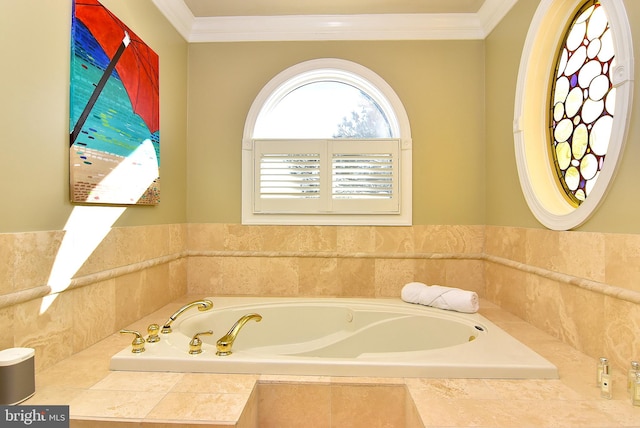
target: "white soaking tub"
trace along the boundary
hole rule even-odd
[[[465,314],[405,303],[399,299],[213,297],[214,308],[205,312],[187,311],[173,323],[173,333],[160,334],[160,342],[146,344],[146,352],[133,354],[130,345],[112,357],[110,368],[114,370],[305,375],[391,377],[472,378],[558,378],[556,367],[479,314]],[[250,313],[261,314],[262,321],[249,320],[240,331],[232,347],[232,355],[216,356],[216,341],[225,334],[238,319]],[[199,336],[202,341],[202,353],[195,355],[189,353],[189,344],[194,334],[211,330],[215,334]]]

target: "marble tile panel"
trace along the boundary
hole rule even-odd
[[[295,384],[279,383],[275,384],[267,383],[260,383],[258,389],[258,398],[259,406],[258,415],[260,428],[296,428],[300,427],[311,428],[331,428],[331,386],[327,384]]]
[[[292,257],[268,257],[260,259],[259,282],[260,294],[267,296],[294,296],[298,294],[298,258]]]
[[[112,280],[114,288],[114,298],[115,300],[113,308],[115,319],[115,324],[118,326],[127,325],[147,314],[143,314],[143,302],[144,276],[142,271],[139,271],[117,277]]]
[[[174,260],[169,263],[169,275],[168,294],[169,294],[167,302],[171,302],[188,293],[188,258],[179,258],[181,259]]]
[[[261,258],[257,257],[225,257],[221,259],[221,277],[222,281],[218,282],[218,288],[213,290],[213,294],[237,295],[260,295],[265,291],[261,283]]]
[[[224,250],[247,251],[260,251],[264,249],[265,245],[265,238],[263,226],[251,226],[235,224],[227,224],[224,245]]]
[[[303,296],[336,296],[341,294],[341,288],[338,280],[339,276],[338,271],[338,259],[334,258],[308,258],[304,257],[298,259],[298,295]]]
[[[429,225],[425,226],[415,225],[413,228],[415,252],[432,253],[482,253],[484,245],[484,226],[464,225]]]
[[[328,376],[298,375],[278,375],[260,374],[259,377],[259,384],[306,384],[329,384],[332,382],[332,378]]]
[[[48,368],[36,371],[36,389],[40,389],[44,386],[69,389],[69,388],[80,389],[85,389],[89,388],[102,379],[109,373],[108,363],[108,359],[101,359],[97,360],[93,358],[85,359],[68,358],[58,362]]]
[[[604,348],[601,352],[601,356],[605,356],[610,359],[612,364],[620,369],[627,370],[632,360],[640,361],[640,305],[618,299],[611,297],[604,297],[604,314],[602,320],[604,328],[603,336]]]
[[[171,392],[162,398],[146,417],[147,420],[166,421],[213,421],[234,423],[235,424],[240,417],[249,394],[192,393],[190,392]]]
[[[91,387],[92,390],[115,391],[161,392],[170,392],[176,385],[183,378],[184,374],[180,373],[150,372],[113,371]]]
[[[375,293],[376,297],[399,297],[403,286],[408,283],[414,281],[416,275],[415,271],[416,259],[375,259]]]
[[[404,227],[391,226],[387,227],[376,227],[375,246],[375,251],[378,253],[413,253],[415,249],[413,231],[412,227]]]
[[[375,386],[369,385],[355,385],[333,384],[331,388],[331,422],[334,427],[372,428],[393,427],[405,427],[405,408],[406,391],[404,386],[382,385]]]
[[[445,286],[458,288],[475,292],[480,296],[485,296],[484,263],[482,260],[468,259],[450,259],[444,261],[446,276],[445,282],[440,284]]]
[[[142,272],[140,287],[140,308],[141,316],[146,315],[162,307],[173,300],[173,296],[171,290],[171,267],[169,263],[149,267]]]
[[[75,289],[68,292],[71,296],[73,308],[72,312],[73,318],[73,353],[78,352],[92,345],[113,333],[117,327],[117,320],[116,311],[120,309],[117,305],[115,280],[108,280],[102,282]]]
[[[583,232],[568,231],[566,232],[558,232],[559,238],[559,246],[556,254],[558,270],[563,273],[600,282],[605,282],[605,235],[601,233]]]
[[[208,223],[204,224],[200,223],[188,223],[186,231],[187,235],[186,240],[186,245],[189,250],[196,251],[220,251],[225,250],[227,235],[227,225],[220,223]]]
[[[447,271],[446,260],[442,259],[415,259],[415,273],[413,281],[421,282],[429,285],[436,284],[442,284],[446,283],[446,275]]]
[[[4,261],[0,265],[0,295],[4,295],[16,291],[14,287],[14,279],[16,274],[15,270],[17,254],[14,249],[15,246],[16,234],[10,233],[0,233],[0,260]]]
[[[13,330],[14,338],[14,346],[34,348],[36,353],[35,358],[36,371],[50,366],[58,361],[68,357],[73,353],[73,339],[74,335],[73,328],[73,316],[74,308],[72,298],[68,292],[55,295],[22,303],[15,306]]]
[[[528,275],[521,271],[495,263],[488,262],[485,266],[485,297],[489,300],[495,303],[505,310],[523,319],[526,319],[526,294],[528,279]]]
[[[636,234],[605,234],[605,277],[606,283],[640,292],[640,235]]]
[[[263,250],[268,251],[284,251],[289,252],[312,251],[335,251],[337,239],[336,227],[330,226],[290,226],[262,226],[263,242]]]
[[[486,236],[485,241],[484,253],[492,255],[522,263],[526,262],[526,229],[514,227],[496,226],[486,226],[485,232]]]
[[[53,267],[64,235],[64,231],[47,231],[45,232],[27,232],[14,234],[11,250],[10,260],[12,260],[13,276],[13,291],[23,290],[47,284]]]
[[[526,257],[525,263],[553,271],[559,272],[562,266],[559,257],[560,236],[558,232],[545,229],[527,229],[525,233]]]
[[[172,388],[171,392],[215,393],[238,393],[249,394],[253,389],[258,379],[258,375],[224,374],[194,373],[184,373]]]
[[[336,251],[343,253],[372,253],[375,251],[376,237],[376,228],[372,226],[339,226],[337,229],[337,236]]]
[[[14,321],[14,313],[16,309],[17,305],[13,305],[5,308],[0,308],[0,325],[4,326],[0,331],[0,349],[10,348],[15,346],[14,341],[15,332]]]
[[[127,418],[132,419],[143,418],[167,395],[163,392],[118,391],[102,390],[94,390],[88,389],[78,396],[69,402],[70,414],[72,418],[84,417],[113,418]]]
[[[405,415],[404,428],[424,428],[424,424],[423,424],[421,419],[417,408],[412,398],[406,393],[405,404]]]
[[[337,267],[338,277],[338,284],[340,291],[340,295],[346,297],[375,297],[375,259],[369,259],[345,258],[347,259],[338,259]]]
[[[36,389],[35,394],[30,398],[21,403],[23,405],[58,405],[69,402],[83,393],[83,389],[79,388],[70,388],[51,386],[47,386],[41,387],[37,386]]]
[[[234,289],[233,284],[226,284],[223,278],[223,266],[224,258],[218,257],[197,257],[193,256],[188,258],[187,263],[187,290],[188,294],[197,295],[234,294]]]
[[[411,395],[415,397],[428,397],[431,399],[454,399],[458,400],[465,399],[499,399],[498,391],[494,390],[484,379],[439,379],[417,378],[407,378],[405,381]]]
[[[259,414],[258,391],[258,387],[256,384],[255,387],[252,391],[245,405],[241,415],[236,424],[234,428],[259,428],[258,421],[259,423]]]

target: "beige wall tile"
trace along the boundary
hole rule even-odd
[[[559,271],[566,274],[601,282],[605,282],[605,235],[600,233],[572,232],[559,232],[559,245],[557,254]]]
[[[3,263],[0,263],[0,296],[15,291],[15,281],[16,269],[15,271],[17,253],[14,248],[15,246],[16,234],[10,234],[6,233],[4,234],[0,234],[0,260],[3,260]]]
[[[268,296],[294,296],[298,294],[298,258],[282,257],[269,257],[260,259],[259,280],[260,294]]]
[[[414,235],[412,227],[376,227],[375,248],[376,252],[381,253],[409,253],[414,252]]]
[[[35,360],[36,370],[39,370],[70,356],[73,352],[73,316],[74,310],[73,301],[69,293],[61,293],[54,298],[36,299],[15,306],[13,330],[14,338],[14,346],[34,348],[36,353]],[[43,301],[49,304],[42,306]]]
[[[371,259],[348,258],[338,259],[337,267],[338,269],[338,281],[340,296],[351,297],[375,297],[375,260]]]
[[[558,272],[562,264],[558,257],[560,242],[560,236],[558,232],[544,229],[527,229],[525,233],[526,258],[525,262],[530,265],[539,267],[553,271]]]
[[[331,386],[327,384],[294,384],[280,383],[278,384],[258,384],[258,415],[259,421],[258,426],[262,428],[296,428],[300,427],[311,428],[331,428]]]
[[[73,339],[73,353],[78,352],[94,344],[115,331],[118,325],[118,318],[116,312],[122,313],[122,308],[117,306],[115,279],[75,289],[68,293],[72,297]]]
[[[137,418],[144,418],[165,395],[165,393],[159,392],[119,391],[116,395],[113,391],[93,390],[86,390],[82,394],[70,401],[69,405],[71,417],[88,417]]]
[[[376,241],[376,228],[371,226],[341,226],[337,228],[337,236],[336,251],[344,253],[372,253],[375,251]]]
[[[484,266],[484,261],[480,260],[466,259],[452,259],[448,260],[444,260],[446,274],[446,278],[445,282],[440,284],[445,286],[458,288],[476,292],[479,296],[484,297],[485,293]]]
[[[227,422],[235,424],[240,417],[249,394],[194,393],[190,392],[172,392],[163,396],[154,408],[150,411],[146,417],[147,420],[152,420],[167,421],[176,420],[176,415],[181,415],[179,420],[196,421],[208,421],[213,420],[223,422]]]
[[[14,317],[14,313],[18,305],[15,305],[3,308],[0,308],[0,321],[1,325],[6,326],[0,330],[0,349],[10,348],[15,346],[15,338]]]
[[[191,256],[186,262],[186,269],[188,273],[186,280],[188,294],[198,295],[233,294],[234,290],[231,284],[225,284],[223,278],[223,263],[224,259],[220,257],[199,257]]]
[[[23,290],[47,284],[65,231],[54,231],[52,232],[37,232],[19,233],[15,234],[10,250],[9,261],[12,261],[13,275],[13,291]]]
[[[605,234],[605,279],[607,283],[632,290],[640,292],[640,235]]]
[[[181,375],[180,379],[175,384],[172,389],[172,392],[218,393],[242,393],[247,394],[251,393],[258,379],[257,375],[222,374],[208,373],[186,373]]]
[[[526,233],[527,229],[511,227],[491,226],[486,226],[486,237],[484,251],[487,254],[496,256],[522,263],[526,263]]]
[[[429,285],[436,284],[445,284],[446,282],[447,268],[445,259],[415,259],[415,271],[414,281],[421,282]]]
[[[399,297],[403,286],[408,283],[415,281],[416,274],[415,269],[416,263],[416,259],[375,259],[375,297]]]
[[[268,251],[287,251],[291,252],[320,251],[335,251],[337,239],[336,227],[318,226],[263,226],[261,229],[263,237],[263,250]]]
[[[601,321],[604,330],[603,335],[604,349],[601,350],[601,355],[609,358],[616,367],[628,369],[631,360],[640,360],[640,305],[623,301],[610,297],[604,297],[604,312]]]
[[[189,250],[196,251],[220,251],[225,250],[227,238],[227,225],[223,224],[187,224],[187,230],[186,245]]]
[[[484,246],[484,226],[462,225],[430,225],[426,226],[413,226],[413,230],[415,247],[415,252],[438,253],[482,253]]]
[[[298,292],[300,296],[336,296],[341,294],[341,290],[339,281],[338,262],[338,258],[305,258],[298,259]]]
[[[355,385],[333,384],[331,388],[331,427],[375,428],[382,427],[405,427],[406,398],[404,386],[384,385],[377,386],[369,385]]]

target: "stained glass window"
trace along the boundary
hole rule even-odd
[[[606,157],[612,128],[616,91],[612,84],[611,73],[615,59],[613,41],[609,24],[605,11],[598,1],[587,1],[578,11],[570,24],[557,55],[555,71],[552,81],[550,99],[550,119],[551,153],[560,184],[570,202],[575,206],[580,205],[588,196],[598,178]]]

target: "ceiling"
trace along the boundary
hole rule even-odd
[[[156,6],[188,42],[288,41],[299,40],[389,40],[484,39],[518,0],[152,0]]]
[[[264,16],[287,15],[380,14],[439,13],[477,13],[485,0],[183,0],[186,5],[195,17],[228,16]]]

